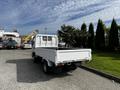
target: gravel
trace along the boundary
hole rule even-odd
[[[36,64],[32,62],[31,54],[31,50],[0,50],[0,90],[120,90],[120,84],[119,84],[115,82],[87,71],[80,68],[78,68],[72,72],[58,74],[54,74],[46,75],[42,72],[40,64]]]

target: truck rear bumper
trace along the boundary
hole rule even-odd
[[[68,64],[67,65],[74,63],[75,64],[81,64],[82,62],[91,61],[89,60],[77,60],[79,61],[73,60],[66,60],[68,61],[58,62],[57,61],[56,66],[64,65]]]
[[[77,67],[78,66],[74,63],[73,63],[70,65],[66,64],[53,67],[51,67],[51,71],[55,72],[56,73],[67,72],[75,70]]]

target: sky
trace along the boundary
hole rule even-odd
[[[0,0],[0,27],[4,28],[6,32],[7,31],[13,31],[11,30],[16,29],[22,34],[26,34],[36,29],[38,29],[40,33],[56,33],[60,28],[60,26],[64,24],[69,25],[75,26],[76,28],[80,28],[80,27],[83,22],[89,25],[90,22],[93,22],[95,24],[97,23],[98,19],[102,19],[108,27],[109,26],[110,26],[111,21],[114,17],[116,19],[118,24],[120,24],[120,0]]]

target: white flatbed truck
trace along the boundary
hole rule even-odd
[[[76,69],[76,64],[79,63],[83,62],[84,61],[90,61],[92,59],[91,54],[91,49],[87,49],[73,48],[58,48],[58,39],[57,35],[51,35],[41,34],[37,34],[34,38],[33,42],[32,55],[34,62],[37,62],[39,60],[41,61],[43,70],[45,73],[49,73],[48,72],[57,68],[61,69],[72,70]]]

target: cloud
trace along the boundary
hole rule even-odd
[[[21,30],[27,30],[27,32],[35,28],[43,29],[46,27],[48,28],[49,32],[56,32],[62,24],[68,24],[73,25],[77,27],[84,22],[88,23],[91,22],[96,23],[99,18],[104,19],[102,20],[107,21],[112,20],[113,17],[117,19],[118,21],[120,18],[120,9],[119,4],[120,6],[120,0],[91,0],[93,1],[89,0],[0,0],[0,13],[1,11],[0,18],[0,25],[2,25],[8,29],[15,27],[13,26],[20,28]],[[24,33],[22,31],[20,32]]]

